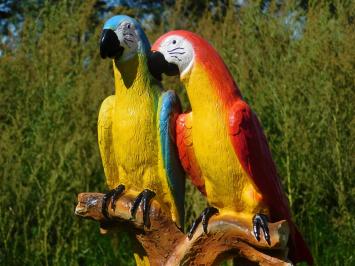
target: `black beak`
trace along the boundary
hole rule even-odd
[[[179,75],[179,70],[177,66],[175,64],[167,62],[163,54],[157,51],[152,51],[154,52],[151,52],[148,58],[148,67],[151,74],[157,79],[161,81],[162,79],[162,75],[163,73],[169,76],[172,76]]]
[[[100,42],[100,54],[103,59],[107,57],[112,58],[119,57],[123,54],[124,49],[120,44],[119,40],[116,34],[113,30],[109,29],[104,29],[101,35]]]

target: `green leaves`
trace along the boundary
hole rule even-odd
[[[99,58],[98,42],[102,24],[98,19],[94,1],[85,2],[65,1],[61,3],[46,2],[39,11],[26,13],[17,49],[6,47],[0,61],[0,263],[7,265],[23,264],[30,265],[130,265],[134,264],[128,236],[121,236],[115,240],[100,235],[94,222],[78,220],[73,214],[77,193],[84,191],[105,191],[105,181],[97,146],[96,126],[99,107],[104,98],[113,93],[113,78],[111,64]],[[165,31],[178,27],[197,32],[209,40],[225,60],[243,94],[259,117],[267,136],[286,191],[291,199],[296,221],[311,246],[317,265],[352,265],[354,240],[350,237],[354,230],[354,127],[353,111],[354,93],[354,50],[355,36],[350,14],[354,12],[354,4],[336,4],[336,17],[327,5],[309,4],[303,38],[292,40],[290,30],[284,27],[284,19],[291,7],[282,7],[279,16],[261,14],[259,5],[251,5],[236,10],[232,8],[222,9],[224,15],[214,19],[217,8],[197,15],[191,20],[185,16],[184,1],[178,1],[176,9],[169,9]],[[206,206],[205,200],[196,189],[188,185],[186,208],[187,226]],[[177,78],[164,78],[165,87],[178,90],[186,109],[189,105],[186,95]],[[148,32],[151,42],[164,32],[161,26],[153,26]]]

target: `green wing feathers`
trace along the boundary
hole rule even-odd
[[[181,107],[179,99],[175,93],[176,92],[170,90],[164,93],[163,94],[159,103],[158,112],[159,125],[158,130],[158,134],[160,141],[160,156],[162,159],[164,172],[167,179],[167,184],[168,188],[164,188],[169,190],[172,197],[172,204],[173,214],[173,218],[178,225],[178,226],[183,228],[184,222],[184,210],[185,188],[185,174],[179,160],[178,153],[175,141],[176,141],[175,132],[176,119],[181,112]]]
[[[112,116],[114,104],[115,96],[113,95],[105,99],[102,104],[100,109],[98,121],[98,140],[101,157],[104,170],[108,187],[112,189],[118,184],[118,169],[116,163],[113,143],[112,130]]]

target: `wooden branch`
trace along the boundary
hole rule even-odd
[[[150,228],[143,228],[143,214],[141,208],[138,208],[135,221],[131,220],[130,211],[133,201],[138,194],[131,192],[127,192],[120,197],[116,203],[116,208],[114,212],[108,203],[108,211],[110,218],[117,222],[116,226],[123,226],[127,229],[133,230],[136,238],[143,247],[149,259],[152,266],[157,265],[164,265],[164,263],[175,247],[176,241],[181,239],[185,236],[160,206],[158,202],[154,200],[152,202],[150,212]],[[106,220],[101,211],[102,201],[104,194],[98,193],[82,193],[78,195],[78,204],[75,211],[75,214],[82,217],[96,220],[106,225],[108,221]],[[109,227],[115,226],[111,223],[109,223]]]
[[[236,261],[242,263],[238,265],[246,265],[246,260],[253,263],[249,265],[292,265],[287,260],[287,244],[289,232],[288,226],[286,221],[282,221],[269,224],[271,245],[268,245],[263,236],[259,243],[254,237],[252,232],[251,223],[231,216],[226,216],[217,215],[212,217],[209,222],[208,229],[208,235],[204,233],[200,224],[191,240],[180,230],[170,218],[170,215],[165,212],[157,201],[153,200],[151,205],[150,218],[151,225],[150,228],[143,228],[143,215],[140,207],[138,210],[135,221],[131,220],[130,209],[137,194],[128,190],[124,195],[120,197],[116,203],[116,208],[114,212],[111,208],[111,204],[108,205],[109,222],[104,216],[101,211],[102,201],[104,194],[100,193],[82,193],[78,195],[78,204],[74,213],[78,216],[99,221],[105,229],[101,231],[104,233],[116,226],[122,227],[126,230],[130,230],[142,246],[152,266],[161,265],[217,265],[227,258],[236,257]]]
[[[234,254],[247,259],[260,265],[288,265],[285,261],[286,257],[284,252],[287,248],[289,229],[286,221],[282,221],[269,224],[271,244],[270,246],[263,237],[259,243],[255,238],[252,232],[252,223],[244,220],[237,220],[230,216],[222,216],[218,215],[212,217],[209,222],[207,236],[200,225],[191,240],[185,238],[179,243],[170,257],[167,265],[216,265]],[[271,250],[268,252],[276,254],[279,258],[268,255],[266,250]]]

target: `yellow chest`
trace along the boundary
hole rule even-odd
[[[236,155],[228,133],[227,120],[228,113],[225,107],[214,91],[211,87],[211,82],[207,79],[205,75],[197,75],[191,75],[186,85],[193,113],[193,124],[192,131],[195,155],[200,166],[205,182],[208,201],[211,205],[221,209],[244,210],[242,195],[244,190],[250,183],[249,179],[243,169]]]
[[[234,206],[236,202],[240,201],[241,195],[245,186],[249,181],[243,170],[236,155],[228,134],[228,130],[225,121],[225,114],[219,110],[218,106],[214,105],[208,112],[202,110],[197,112],[193,111],[193,140],[196,157],[201,168],[206,184],[206,189],[209,202],[215,206]],[[208,115],[202,115],[203,113]]]
[[[120,182],[133,189],[140,190],[144,187],[155,190],[159,188],[160,182],[156,175],[158,168],[158,157],[157,118],[157,108],[158,92],[152,92],[153,89],[148,89],[144,87],[151,85],[145,83],[144,80],[137,79],[130,88],[127,89],[117,70],[115,73],[116,85],[116,93],[113,114],[112,134],[116,163],[118,167]]]
[[[125,97],[117,97],[113,114],[113,129],[114,149],[117,156],[116,160],[119,166],[122,167],[127,174],[132,174],[138,171],[142,171],[141,167],[156,165],[157,159],[157,140],[156,119],[156,114],[152,100],[145,97],[132,102],[132,99],[128,99]]]

